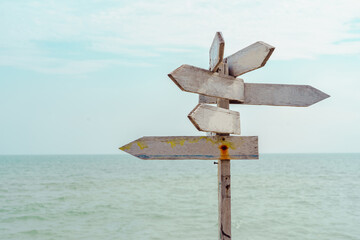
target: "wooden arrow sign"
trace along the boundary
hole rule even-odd
[[[329,95],[311,86],[307,85],[297,85],[275,84],[267,84],[245,83],[245,88],[244,92],[245,94],[245,98],[243,102],[235,101],[230,101],[230,103],[235,104],[258,105],[284,106],[305,107],[309,106],[316,103],[329,97]],[[199,101],[201,103],[216,104],[216,98],[209,97],[205,96],[200,96]]]
[[[224,49],[225,43],[222,35],[221,32],[217,32],[214,37],[209,53],[210,64],[209,62],[210,67],[210,71],[216,72],[220,63],[222,62],[224,53]]]
[[[264,66],[271,55],[275,48],[272,46],[263,42],[259,41],[227,57],[224,61],[227,62],[229,69],[229,74],[235,77],[239,76],[247,72],[260,68]]]
[[[226,109],[212,106],[204,104],[199,104],[189,113],[188,117],[195,127],[200,131],[219,133],[237,134],[240,135],[240,116],[239,112],[233,111]]]
[[[260,84],[250,83],[245,85],[245,99],[244,104],[253,105],[266,105],[283,106],[287,106],[306,107],[316,103],[329,97],[327,94],[311,86],[307,85],[296,85],[274,84]]]
[[[255,136],[244,137],[236,136],[214,136],[210,137],[200,136],[181,136],[177,137],[143,137],[119,148],[120,149],[136,157],[146,160],[150,160],[154,159],[163,160],[171,159],[175,160],[194,159],[208,160],[225,159],[258,159],[258,138]]]
[[[184,91],[201,94],[214,97],[235,100],[240,101],[240,102],[244,100],[244,83],[242,79],[240,79],[218,73],[214,73],[210,71],[192,66],[188,65],[182,65],[168,75],[179,88]]]

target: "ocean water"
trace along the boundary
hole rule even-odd
[[[164,239],[169,240],[182,239],[217,239],[217,166],[211,161],[175,161],[171,160],[151,161],[143,161],[127,155],[99,155],[91,156],[0,156],[0,240],[43,239],[145,239]],[[232,239],[250,240],[287,239],[345,240],[360,239],[360,154],[261,154],[260,160],[242,161],[231,161],[232,226]]]

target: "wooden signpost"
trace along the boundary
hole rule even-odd
[[[226,240],[231,239],[231,187],[230,160],[253,159],[258,159],[258,138],[254,136],[247,137],[239,136],[229,136],[229,134],[240,134],[240,113],[228,109],[230,104],[265,105],[307,107],[330,96],[310,86],[304,85],[266,84],[247,83],[236,77],[264,66],[274,50],[272,46],[263,42],[257,42],[223,59],[225,42],[221,33],[217,31],[209,52],[209,70],[203,69],[188,65],[182,65],[168,75],[181,90],[199,94],[199,103],[187,116],[198,130],[207,132],[216,133],[216,136],[184,136],[162,137],[143,137],[121,147],[120,149],[136,157],[146,160],[158,159],[163,160],[176,160],[187,159],[218,160],[218,197],[219,213],[218,228],[220,240]],[[213,106],[207,104],[218,104]]]

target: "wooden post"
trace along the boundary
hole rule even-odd
[[[264,84],[247,83],[236,77],[264,66],[275,48],[263,42],[257,42],[223,59],[225,43],[221,33],[217,31],[209,52],[209,70],[204,69],[184,64],[167,75],[181,90],[199,94],[199,104],[187,115],[190,120],[199,131],[206,131],[210,137],[194,136],[142,137],[119,148],[143,160],[158,159],[191,159],[218,160],[218,222],[219,240],[231,240],[231,184],[230,159],[258,159],[258,138],[254,136],[250,137],[230,136],[230,134],[240,134],[240,117],[238,112],[229,110],[229,103],[256,105],[291,106],[303,107],[311,105],[328,97],[328,95],[310,86],[304,85]],[[213,104],[217,103],[217,107],[207,105],[202,103]]]
[[[219,240],[231,240],[231,184],[230,163],[227,152],[228,152],[227,146],[221,146],[219,150],[221,151],[221,157],[218,162],[218,220]],[[229,100],[225,99],[217,98],[217,106],[225,109],[229,109]],[[219,68],[219,72],[223,74],[228,75],[228,67],[226,63],[222,63]],[[219,136],[229,136],[229,134],[216,134]]]

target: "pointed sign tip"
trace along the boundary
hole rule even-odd
[[[234,100],[243,101],[244,97],[244,83],[242,79],[232,77],[232,76],[223,75],[189,65],[184,64],[169,74],[170,79],[182,90],[188,92],[196,93],[214,97]]]
[[[188,115],[187,117],[196,128],[199,131],[201,131],[201,129],[199,125],[197,123],[195,119],[195,111],[199,108],[201,104],[198,104]]]
[[[176,79],[177,73],[182,69],[186,67],[186,64],[184,64],[174,70],[170,73],[169,72],[168,76],[183,92],[184,90],[184,89],[179,83]]]
[[[325,100],[326,99],[330,97],[330,95],[327,95],[329,94],[323,92],[319,90],[318,90],[321,94],[321,99],[319,101]]]
[[[119,150],[126,152],[128,152],[128,151],[131,147],[133,142],[131,142],[129,143],[124,145],[120,147],[119,146]]]
[[[191,115],[191,113],[187,116],[188,118],[198,131],[201,131],[201,129],[195,120],[193,115]]]
[[[224,50],[225,42],[222,36],[221,32],[216,32],[211,46],[209,52],[209,65],[210,65],[209,69],[214,72],[216,72],[220,64],[223,60]]]
[[[275,47],[269,44],[262,41],[258,41],[257,43],[264,45],[270,49],[274,50],[275,48]]]
[[[221,31],[217,31],[215,35],[215,37],[218,36],[220,41],[224,43],[224,39]]]
[[[266,66],[265,65],[271,56],[275,49],[276,48],[269,45],[270,46],[269,51],[267,55],[264,59],[264,60],[261,65],[260,67]]]
[[[308,97],[310,99],[312,99],[312,101],[310,100],[306,106],[307,107],[326,99],[330,97],[331,96],[327,94],[316,88],[309,85],[305,85],[306,88],[310,90],[308,93],[309,94]]]

